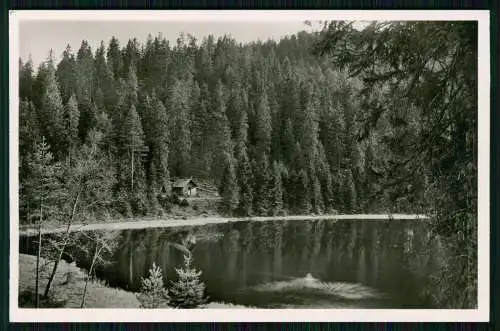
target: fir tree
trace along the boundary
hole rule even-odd
[[[64,134],[66,150],[68,157],[68,164],[72,165],[71,164],[71,157],[72,151],[75,147],[77,142],[78,136],[78,127],[80,115],[76,98],[76,97],[73,93],[69,99],[64,109],[64,127],[65,129]]]
[[[41,123],[42,133],[47,139],[48,144],[51,146],[55,155],[59,154],[61,147],[61,136],[60,134],[63,130],[62,113],[63,115],[63,106],[59,90],[59,87],[55,75],[55,71],[52,58],[50,58],[47,67],[45,82],[45,88],[41,102],[41,106],[39,118]]]
[[[20,58],[19,63],[19,96],[21,100],[25,99],[29,100],[33,100],[33,96],[34,76],[33,78],[34,73],[33,64],[32,60],[30,56],[27,62],[23,64]]]
[[[229,154],[226,154],[226,158],[225,167],[221,183],[221,192],[225,209],[230,213],[234,211],[237,208],[239,199],[238,194],[238,190],[236,178],[236,174],[233,157]]]
[[[283,210],[283,194],[282,171],[282,165],[275,161],[274,160],[273,167],[273,172],[272,179],[270,187],[270,191],[272,192],[272,215],[278,215],[282,214]]]
[[[119,42],[117,38],[113,36],[110,41],[106,55],[108,65],[113,75],[114,80],[117,81],[122,78],[123,66],[123,61]]]
[[[141,303],[141,308],[151,308],[153,309],[162,307],[166,307],[170,299],[168,294],[168,290],[164,288],[163,281],[163,276],[161,268],[153,262],[152,266],[149,270],[149,274],[148,278],[141,278],[141,289],[138,298]]]
[[[184,254],[184,266],[181,268],[175,268],[179,279],[175,282],[171,282],[172,286],[170,290],[171,305],[178,308],[195,308],[205,303],[207,299],[204,294],[205,290],[205,284],[200,279],[201,272],[192,267],[192,258],[191,254]]]
[[[38,233],[35,284],[35,288],[36,308],[40,306],[39,299],[40,271],[40,262],[42,251],[42,227],[46,222],[60,213],[59,206],[59,202],[62,192],[61,190],[62,186],[59,179],[61,175],[61,167],[59,163],[55,162],[49,146],[42,137],[42,141],[35,146],[35,150],[29,162],[29,173],[30,179],[26,187],[25,196],[32,204],[29,209],[28,218],[35,224]]]

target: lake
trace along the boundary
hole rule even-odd
[[[426,288],[430,275],[438,269],[444,254],[439,241],[431,237],[425,226],[425,220],[341,220],[275,221],[253,222],[249,221],[169,228],[134,229],[115,231],[116,246],[109,265],[98,268],[97,275],[111,285],[134,291],[139,291],[141,278],[146,276],[153,261],[164,270],[165,281],[176,279],[175,267],[182,266],[183,253],[171,243],[185,243],[193,253],[194,265],[202,271],[202,277],[207,287],[206,293],[211,300],[262,308],[433,308],[426,294]],[[76,247],[71,247],[70,251],[78,266],[87,268],[91,258]],[[33,253],[34,248],[25,237],[20,242],[21,253]]]

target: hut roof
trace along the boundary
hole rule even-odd
[[[197,184],[190,178],[186,178],[188,179],[177,179],[173,182],[172,187],[177,188],[181,188],[185,187],[189,184],[191,184],[195,187],[197,187]]]

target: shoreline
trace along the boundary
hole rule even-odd
[[[413,214],[338,214],[331,215],[300,215],[278,216],[235,217],[223,217],[219,216],[215,217],[194,217],[183,219],[153,219],[149,220],[139,219],[135,221],[120,221],[103,223],[83,224],[73,224],[71,232],[80,231],[111,230],[145,229],[148,228],[161,228],[191,226],[198,226],[210,224],[221,224],[233,222],[256,221],[256,222],[269,221],[294,221],[317,220],[371,220],[375,221],[388,220],[425,220],[429,218],[425,215]],[[59,233],[67,231],[65,226],[61,226],[56,228],[46,228],[41,230],[43,234]],[[19,229],[19,236],[31,236],[37,233],[36,228],[28,228],[24,229]]]

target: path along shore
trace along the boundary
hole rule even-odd
[[[182,219],[156,219],[144,220],[140,219],[133,221],[134,220],[89,224],[75,224],[71,226],[72,231],[117,230],[136,229],[193,226],[234,222],[251,221],[284,221],[317,220],[361,220],[365,221],[370,220],[376,221],[385,220],[424,220],[428,218],[426,215],[410,214],[338,214],[336,215],[295,215],[281,216],[249,217],[198,217]],[[61,227],[47,228],[42,229],[42,233],[46,234],[53,233],[60,233],[66,231],[66,225]],[[37,233],[35,228],[19,229],[19,235],[33,235]]]

